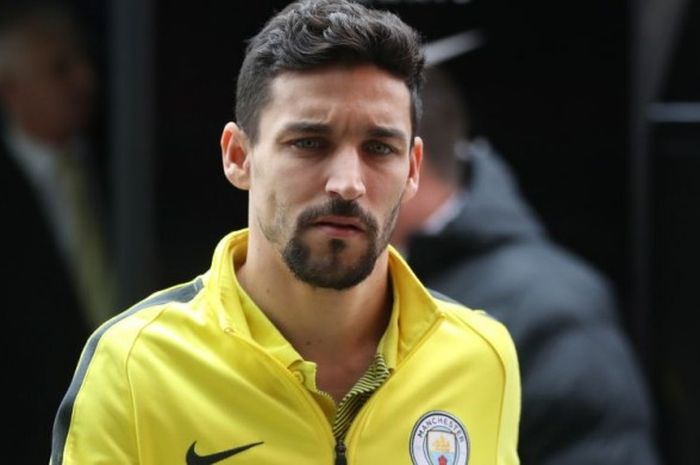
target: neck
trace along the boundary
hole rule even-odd
[[[16,126],[18,132],[24,135],[24,137],[37,143],[50,148],[57,153],[63,153],[69,150],[74,143],[76,138],[62,133],[44,130],[39,126],[28,124],[21,124]]]

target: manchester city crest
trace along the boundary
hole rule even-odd
[[[423,415],[417,422],[412,430],[410,442],[410,452],[413,465],[464,465],[468,463],[470,443],[466,430],[456,417],[444,411],[432,411]]]

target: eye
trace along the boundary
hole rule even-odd
[[[318,149],[323,148],[324,144],[323,140],[315,138],[304,138],[302,139],[298,139],[291,142],[291,145],[298,149],[305,150],[314,150]]]
[[[365,144],[365,150],[372,154],[383,155],[387,155],[397,152],[394,148],[387,144],[380,142],[376,141],[372,141]]]

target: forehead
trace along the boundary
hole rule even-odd
[[[401,79],[373,65],[360,65],[351,67],[337,66],[308,71],[283,72],[272,80],[270,87],[270,100],[261,114],[261,133],[294,120],[307,120],[331,124],[370,124],[394,126],[410,134],[411,116],[410,108],[411,102],[408,87]]]

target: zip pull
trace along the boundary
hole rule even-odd
[[[347,465],[346,451],[346,447],[342,439],[337,439],[335,450],[336,454],[335,465]]]

